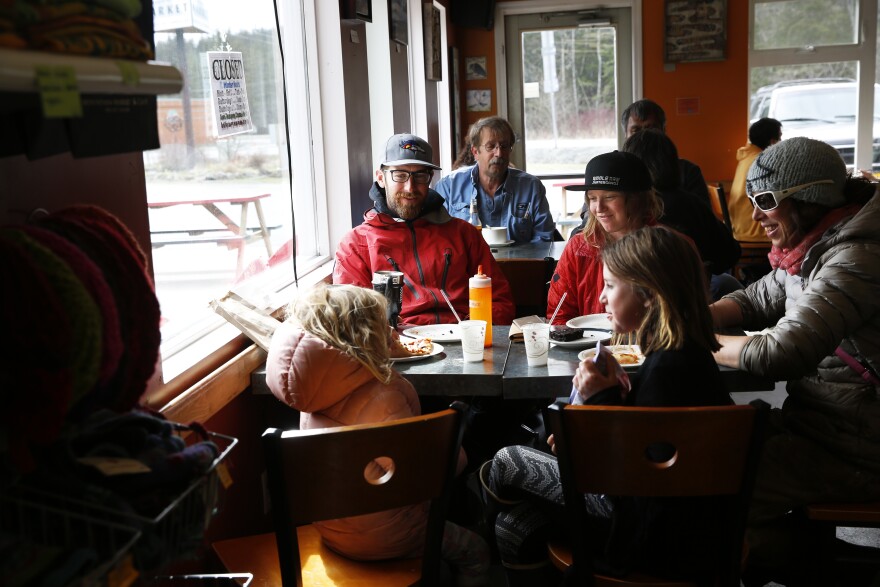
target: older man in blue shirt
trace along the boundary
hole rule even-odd
[[[468,134],[468,140],[476,161],[474,165],[463,167],[446,176],[434,188],[445,200],[445,205],[452,216],[473,222],[472,211],[478,216],[480,224],[484,226],[505,226],[508,231],[508,242],[517,244],[553,240],[555,224],[550,211],[544,186],[539,179],[525,172],[509,166],[509,154],[515,139],[515,134],[509,122],[500,117],[494,116],[481,119],[472,125]]]

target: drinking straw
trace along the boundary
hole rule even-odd
[[[459,315],[458,315],[444,289],[440,289],[440,291],[450,308],[454,316],[458,322],[461,322]]]
[[[565,292],[564,292],[560,299],[558,304],[553,313],[548,323],[552,325],[553,321],[555,318],[561,307],[561,306],[565,299],[567,295],[567,291]]]

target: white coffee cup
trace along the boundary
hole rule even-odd
[[[542,366],[547,364],[550,344],[549,333],[550,335],[550,325],[547,323],[530,323],[522,326],[524,340],[528,366]]]
[[[463,356],[464,362],[479,362],[483,361],[483,355],[486,329],[487,325],[486,320],[462,320],[459,324]]]
[[[507,227],[483,227],[481,231],[487,243],[491,245],[498,245],[505,244],[508,240]]]

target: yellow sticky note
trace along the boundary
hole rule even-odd
[[[117,61],[115,62],[121,73],[123,84],[131,86],[138,86],[140,82],[140,76],[136,66],[132,62],[124,61]]]
[[[225,463],[219,463],[216,469],[220,482],[224,489],[228,489],[232,485],[233,481],[232,477]]]
[[[43,114],[44,118],[79,118],[83,116],[81,98],[78,88],[75,70],[72,66],[56,65],[54,66],[35,66],[35,72],[37,85],[41,99]]]

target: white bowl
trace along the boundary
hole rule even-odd
[[[481,231],[485,239],[488,244],[505,244],[508,240],[507,231],[507,227],[483,227]]]

